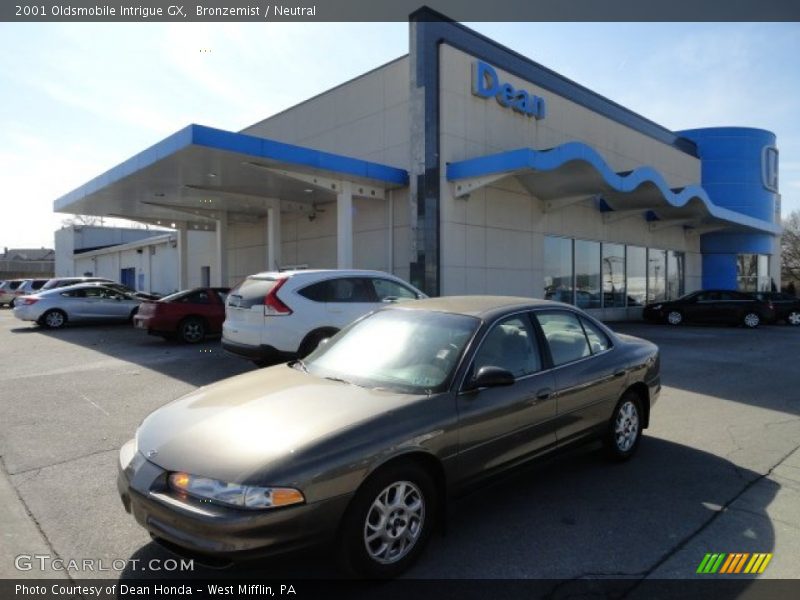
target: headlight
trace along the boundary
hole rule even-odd
[[[206,477],[202,477],[180,472],[174,472],[169,475],[169,484],[173,489],[193,496],[226,504],[237,507],[259,509],[287,506],[304,502],[304,497],[300,491],[292,488],[247,486],[242,484],[228,483]]]
[[[662,304],[658,304],[653,306],[652,305],[652,310],[659,310],[661,309],[663,305]]]

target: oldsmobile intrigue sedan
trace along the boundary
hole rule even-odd
[[[355,321],[304,359],[234,377],[200,389],[157,410],[144,420],[133,439],[121,449],[118,486],[125,509],[157,539],[176,551],[229,559],[268,555],[333,541],[342,566],[352,573],[372,577],[394,577],[412,564],[422,551],[450,495],[493,474],[575,442],[602,438],[611,457],[625,460],[635,452],[660,390],[658,348],[650,342],[613,332],[578,309],[559,303],[521,298],[474,296],[427,299],[386,307]]]

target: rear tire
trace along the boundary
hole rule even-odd
[[[195,317],[190,317],[185,319],[179,324],[178,331],[181,340],[188,344],[193,344],[201,342],[205,338],[206,330],[206,326],[202,319]]]
[[[760,324],[761,320],[760,316],[754,312],[746,312],[742,320],[743,325],[748,328],[756,328]]]
[[[618,461],[628,460],[635,453],[641,439],[644,414],[642,408],[642,402],[639,396],[634,392],[628,391],[621,397],[612,414],[604,442],[608,454],[611,459]]]
[[[786,323],[792,326],[800,326],[800,311],[796,310],[791,310],[786,318]]]
[[[13,309],[15,305],[15,300],[12,300],[8,303],[8,307],[11,309]]]
[[[61,329],[67,322],[67,315],[62,310],[56,309],[51,309],[44,313],[39,321],[45,328],[52,329]]]
[[[413,463],[392,465],[379,471],[367,480],[357,492],[342,521],[337,545],[339,565],[346,573],[362,577],[383,579],[396,577],[411,566],[422,553],[433,529],[439,501],[434,481],[429,472]]]

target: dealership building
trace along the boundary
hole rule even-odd
[[[713,127],[673,132],[505,47],[426,8],[410,15],[408,54],[236,133],[192,124],[54,202],[58,212],[125,218],[176,229],[179,282],[185,287],[190,280],[191,231],[215,232],[212,284],[232,284],[251,273],[282,268],[366,268],[394,272],[432,295],[504,294],[551,298],[576,304],[608,320],[636,316],[642,304],[702,288],[750,289],[780,287],[780,202],[776,140],[772,132],[745,127]]]

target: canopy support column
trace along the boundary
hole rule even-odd
[[[177,230],[178,271],[178,284],[179,290],[184,290],[188,288],[188,254],[189,250],[188,245],[188,229],[184,226],[179,226]]]
[[[337,268],[342,269],[350,269],[353,265],[353,215],[352,186],[351,182],[346,180],[342,182],[341,190],[337,195]]]
[[[267,208],[267,270],[279,270],[281,262],[281,245],[282,241],[281,234],[281,230],[280,201],[275,201]]]
[[[216,285],[223,287],[229,286],[228,277],[228,216],[227,211],[221,210],[216,224],[217,260],[217,274],[218,278]]]

